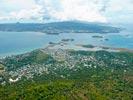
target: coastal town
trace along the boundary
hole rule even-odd
[[[125,57],[121,58],[115,56],[116,51],[114,53],[106,51],[87,51],[67,49],[56,48],[54,47],[60,44],[51,44],[47,47],[42,49],[36,50],[30,53],[23,54],[18,56],[14,56],[8,57],[3,60],[2,58],[1,62],[1,66],[6,66],[2,68],[1,69],[1,75],[0,79],[1,85],[5,85],[7,83],[14,83],[19,81],[24,78],[26,78],[26,80],[30,80],[34,79],[34,76],[38,76],[45,75],[43,76],[51,75],[65,79],[68,79],[73,76],[70,74],[77,73],[79,72],[77,71],[88,70],[88,73],[91,74],[91,70],[93,71],[101,69],[102,70],[107,70],[111,72],[112,74],[115,69],[114,65],[117,66],[121,66],[121,70],[122,68],[123,72],[126,72],[130,69],[126,66],[130,66],[130,63],[128,63]],[[34,60],[30,63],[31,62],[25,59],[33,60],[32,59],[33,56],[35,60]],[[36,59],[37,61],[37,62],[35,61]],[[108,61],[110,62],[105,62]],[[16,64],[18,63],[19,65]]]

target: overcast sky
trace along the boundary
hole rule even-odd
[[[78,20],[92,22],[107,22],[130,23],[128,22],[133,23],[132,18],[133,20],[133,0],[1,0],[0,3],[0,21],[1,23],[8,22],[48,22],[59,21],[74,20]]]

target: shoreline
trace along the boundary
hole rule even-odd
[[[119,48],[107,46],[98,46],[90,44],[86,45],[82,44],[78,44],[72,45],[70,46],[68,42],[64,41],[59,41],[61,42],[46,45],[45,47],[39,48],[34,49],[22,52],[10,53],[0,55],[0,59],[3,59],[7,57],[15,56],[24,54],[29,53],[36,50],[49,49],[57,50],[58,49],[69,50],[82,51],[80,50],[85,51],[101,51],[116,52],[129,52],[133,53],[133,49],[123,48]]]

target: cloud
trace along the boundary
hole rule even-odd
[[[108,11],[115,12],[113,13],[121,11],[126,11],[133,10],[133,6],[131,5],[133,5],[133,1],[131,0],[127,0],[122,2],[121,0],[110,0],[108,7]]]
[[[37,6],[31,9],[26,10],[28,9],[21,9],[23,10],[9,12],[8,15],[2,16],[0,16],[0,20],[14,20],[18,21],[25,20],[35,20],[42,21],[43,19],[42,20],[43,15],[41,11],[41,7],[39,6]]]
[[[35,1],[33,0],[2,0],[0,5],[2,4],[4,6],[0,6],[0,19],[2,21],[4,20],[9,21],[13,21],[11,20],[16,21],[24,21],[33,20],[38,21],[42,20],[43,14],[42,15],[43,11],[42,13],[42,7],[41,5],[37,5]]]
[[[51,21],[55,21],[72,20],[78,20],[94,22],[106,22],[106,17],[102,15],[99,9],[98,3],[96,4],[94,3],[98,0],[90,0],[92,1],[84,0],[48,0],[2,0],[3,7],[5,11],[9,11],[4,14],[1,14],[0,19],[3,20],[7,19],[9,20],[13,19],[20,20],[28,20],[32,19],[36,20]],[[14,6],[15,5],[17,6]]]
[[[28,9],[23,9],[19,11],[15,12],[12,12],[8,14],[12,17],[10,18],[13,18],[18,20],[23,19],[33,19],[37,20],[41,18],[43,15],[41,11],[42,10],[41,6],[35,6],[34,8],[27,10]]]
[[[121,2],[121,0],[1,0],[0,7],[0,21],[5,20],[11,21],[9,20],[18,21],[29,21],[31,20],[37,22],[48,22],[55,21],[74,20],[78,20],[92,22],[105,22],[112,21],[113,19],[117,19],[114,17],[117,16],[117,18],[124,18],[122,17],[129,18],[128,16],[129,16],[133,17],[131,13],[133,11],[133,7],[132,6],[133,2],[132,0],[128,0]],[[122,15],[126,13],[127,15]],[[130,14],[127,14],[127,13],[128,12]]]
[[[107,21],[105,16],[101,14],[100,10],[99,12],[100,7],[99,2],[95,3],[97,0],[90,0],[92,1],[84,0],[60,0],[60,3],[59,0],[54,0],[57,2],[53,2],[53,0],[41,0],[36,2],[38,2],[38,3],[43,5],[45,14],[43,15],[45,16],[49,16],[50,19],[61,20],[59,21],[66,20],[79,20],[93,22],[105,22]]]
[[[120,22],[133,23],[132,19],[133,17],[133,5],[132,7],[133,3],[133,0],[123,0],[125,1],[117,0],[110,0],[108,3],[108,7],[106,8],[105,15],[108,20],[114,22]]]

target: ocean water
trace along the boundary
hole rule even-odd
[[[110,33],[106,34],[94,33],[64,33],[57,35],[49,35],[44,33],[34,32],[0,32],[0,57],[17,54],[19,54],[31,51],[35,49],[40,48],[46,47],[49,43],[50,42],[55,42],[55,43],[59,42],[63,39],[74,39],[74,41],[69,43],[71,44],[69,45],[84,44],[89,44],[101,46],[107,46],[111,47],[124,48],[133,49],[133,35],[132,31],[128,31],[126,30],[119,33]],[[92,36],[103,36],[103,38],[95,38]],[[107,39],[109,40],[106,40]]]

